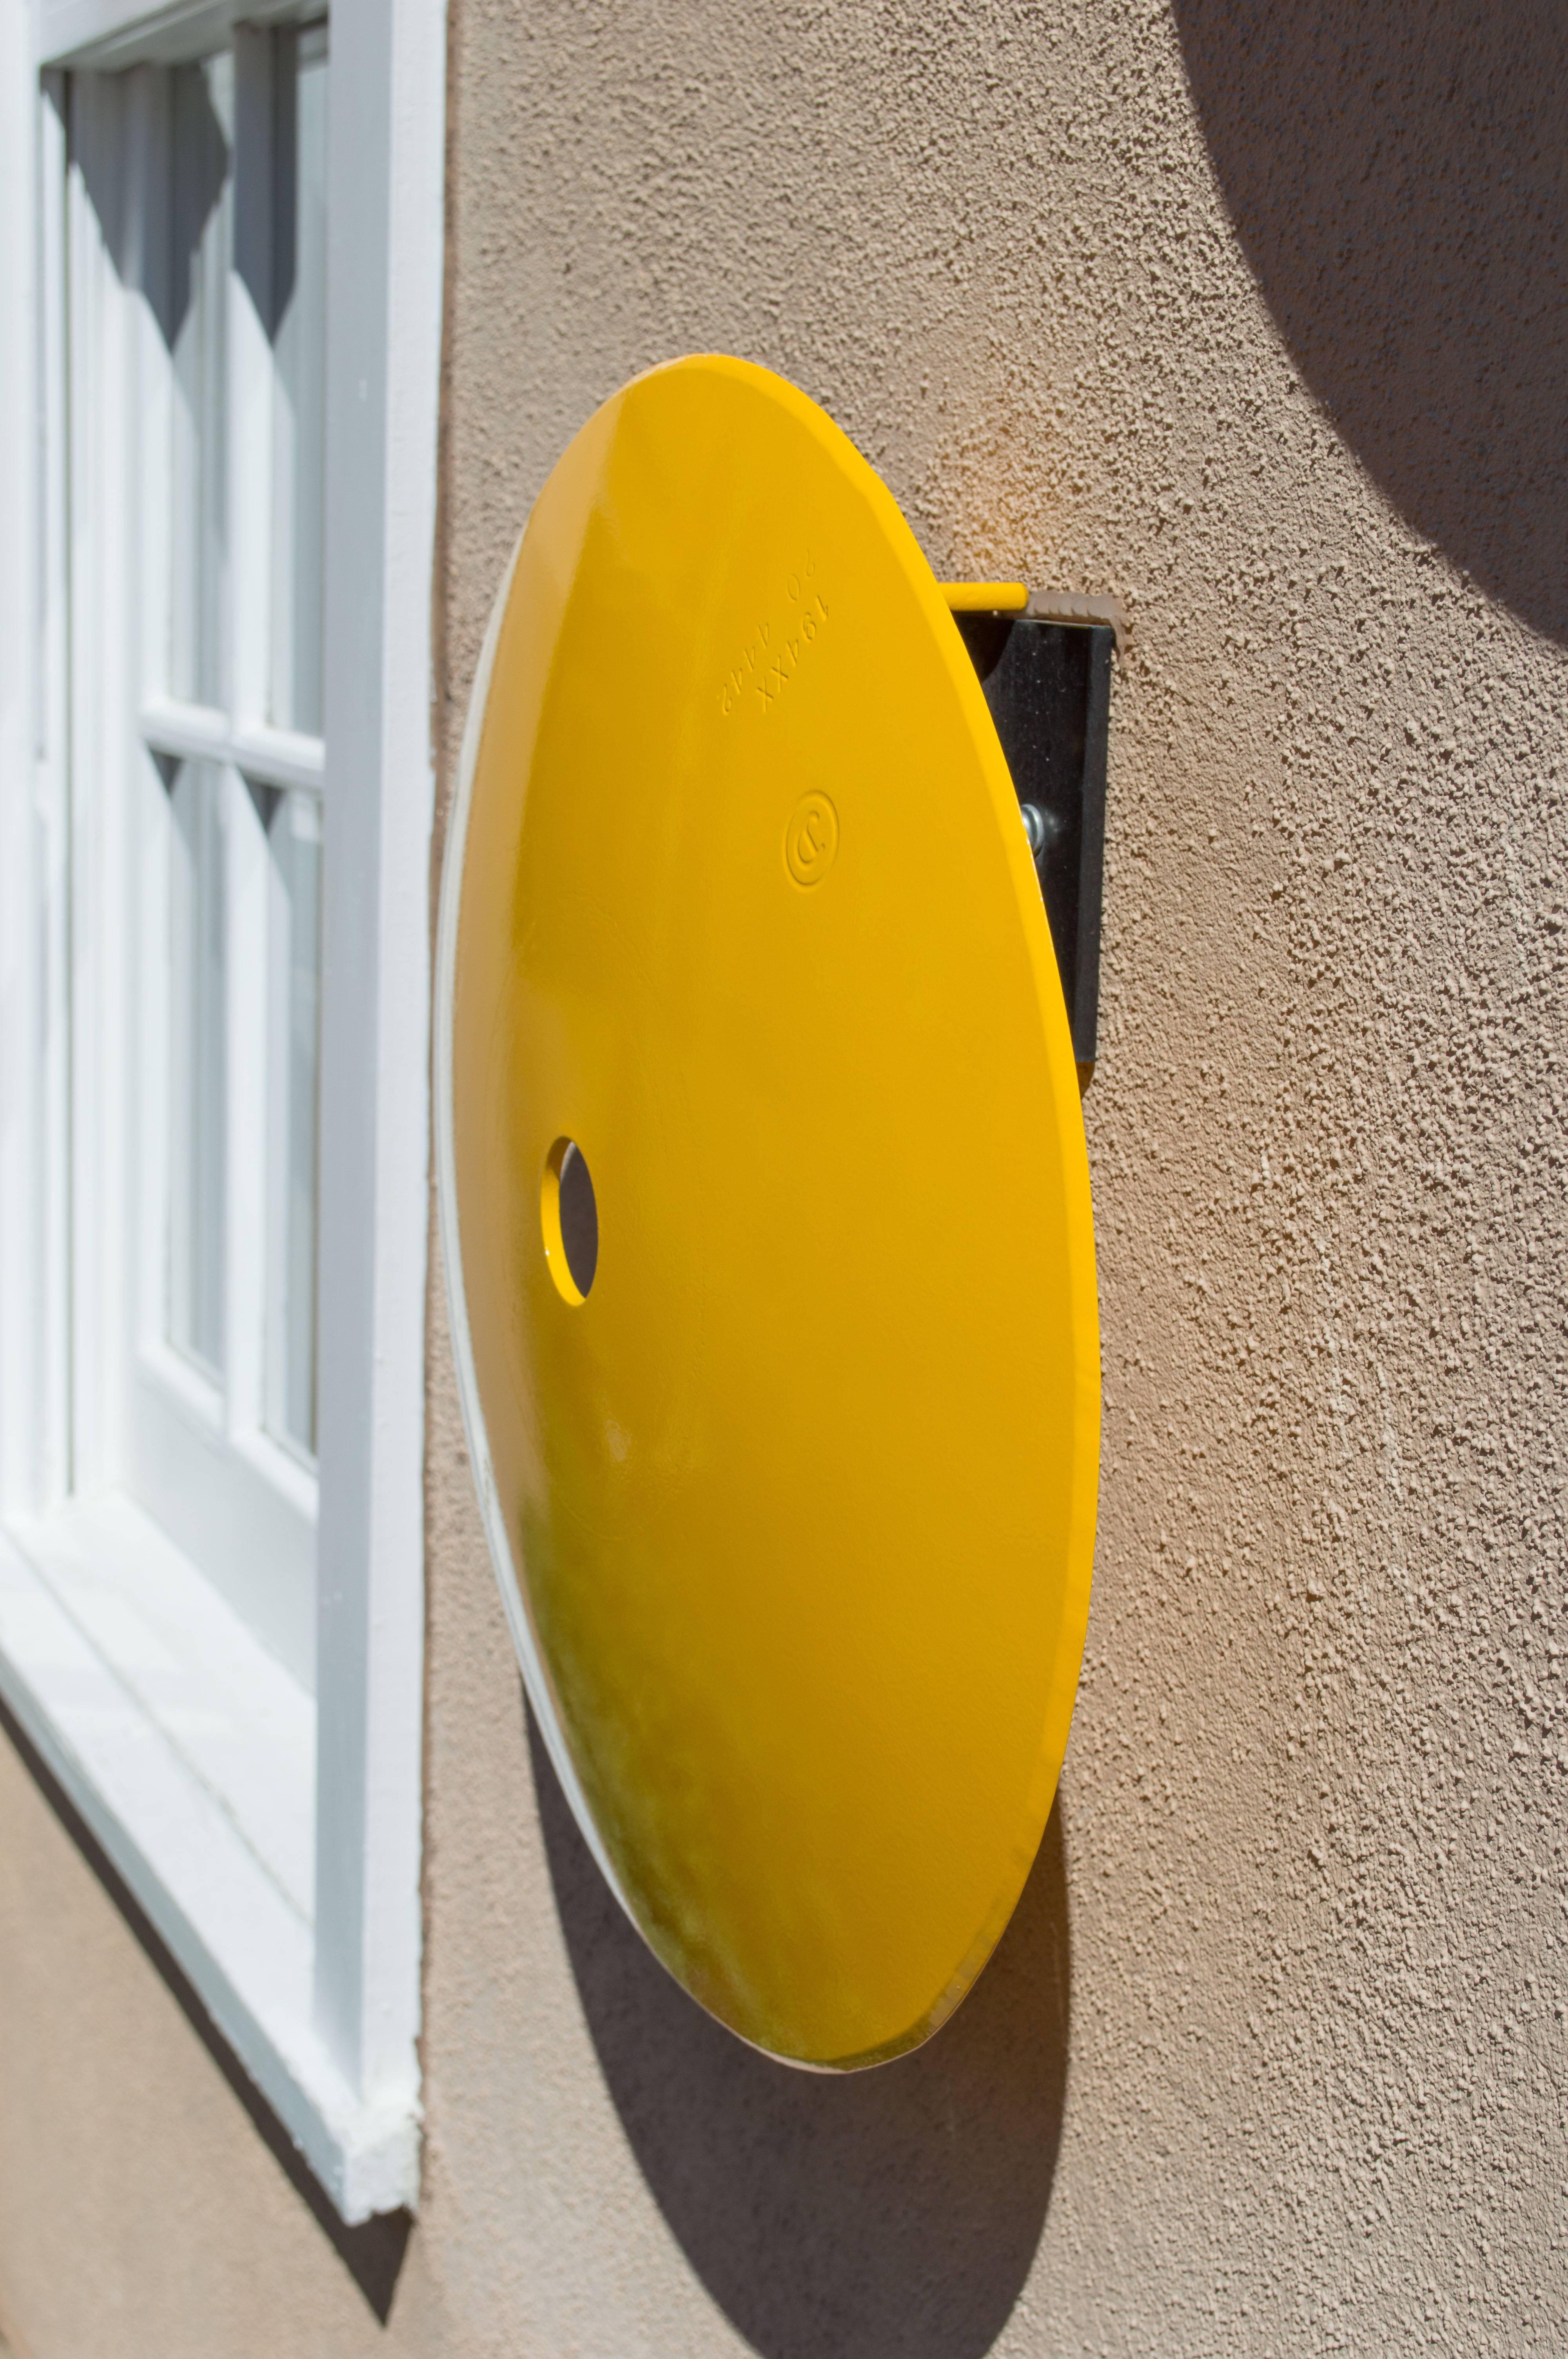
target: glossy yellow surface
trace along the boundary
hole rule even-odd
[[[1003,757],[944,596],[886,488],[827,416],[786,383],[738,361],[701,358],[652,372],[605,404],[566,451],[537,501],[511,575],[470,731],[449,984],[449,1176],[466,1317],[457,1320],[470,1429],[503,1582],[520,1584],[519,1645],[599,1850],[647,1940],[689,1992],[744,2038],[787,2059],[846,2068],[897,2053],[936,2027],[977,1976],[1016,1902],[1048,1814],[1066,1738],[1087,1621],[1097,1485],[1099,1373],[1089,1187],[1077,1082],[1051,941]],[[598,1268],[586,1299],[560,1280],[555,1152],[572,1139],[587,1158],[598,1202]]]
[[[1025,583],[956,582],[940,583],[940,592],[950,612],[997,612],[1022,613],[1028,605],[1029,592]]]

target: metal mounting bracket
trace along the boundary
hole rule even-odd
[[[955,606],[954,618],[979,675],[1022,811],[1059,967],[1076,1058],[1081,1069],[1094,1065],[1097,1045],[1107,764],[1112,658],[1119,636],[1114,623],[1042,618],[1033,614]]]

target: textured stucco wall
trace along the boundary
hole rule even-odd
[[[725,346],[780,367],[823,401],[885,473],[937,568],[1119,592],[1134,621],[1114,701],[1101,1064],[1087,1103],[1101,1256],[1107,1441],[1089,1658],[1059,1807],[1014,1928],[969,2004],[926,2051],[846,2085],[782,2074],[716,2032],[649,1965],[600,1890],[529,1739],[465,1468],[438,1282],[431,1294],[427,2199],[384,2332],[26,1775],[0,1750],[0,2309],[37,2359],[124,2354],[713,2354],[750,2345],[766,2359],[978,2359],[980,2353],[1542,2352],[1568,2344],[1564,2199],[1564,1168],[1568,566],[1563,289],[1568,22],[1559,7],[1152,5],[619,5],[455,0],[439,734],[447,784],[488,603],[528,503],[569,432],[632,370],[683,349]]]

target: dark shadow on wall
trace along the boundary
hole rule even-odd
[[[381,2324],[386,2325],[414,2222],[407,2211],[376,2216],[357,2226],[346,2226],[273,2108],[246,2074],[178,1962],[8,1705],[0,1698],[0,1733],[9,1740],[62,1826],[104,1888],[156,1972],[159,1974],[265,2144]]]
[[[1409,523],[1538,631],[1568,644],[1568,5],[1562,0],[1440,0],[1417,7],[1349,0],[1173,0],[1190,84],[1222,192],[1243,247],[1288,347],[1344,440]]]
[[[924,2049],[888,2065],[844,2078],[793,2071],[748,2049],[699,2009],[664,1972],[623,1916],[586,1849],[531,1718],[533,1772],[560,1921],[600,2064],[635,2157],[671,2230],[708,2290],[763,2359],[978,2359],[996,2340],[1023,2284],[1046,2217],[1063,2123],[1070,1997],[1068,1910],[1060,1810],[1054,1810],[1033,1870],[1007,1933],[964,2006]]]

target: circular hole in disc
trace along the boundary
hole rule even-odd
[[[568,1302],[579,1303],[587,1298],[595,1277],[599,1244],[597,1201],[587,1161],[575,1141],[563,1136],[556,1141],[547,1158],[541,1190],[541,1216],[546,1258],[558,1289]]]

